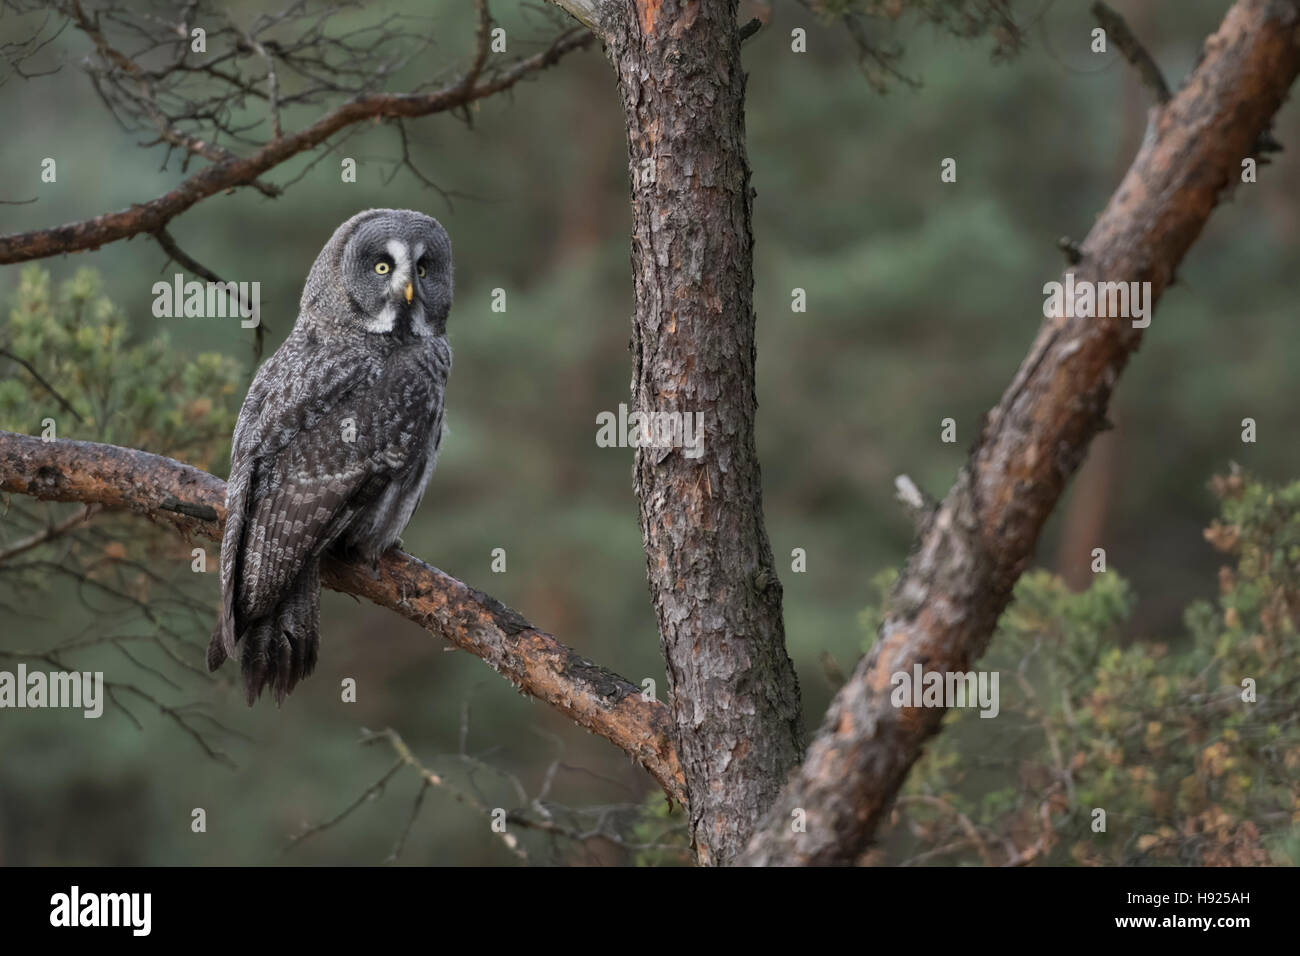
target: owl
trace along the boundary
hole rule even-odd
[[[282,345],[259,370],[244,401],[233,436],[231,470],[226,493],[228,515],[221,550],[222,609],[206,655],[210,671],[237,656],[250,706],[269,685],[278,703],[315,668],[319,648],[320,560],[327,552],[367,560],[374,569],[381,554],[393,545],[418,506],[437,461],[443,427],[444,391],[453,359],[445,331],[453,294],[452,253],[448,234],[434,218],[410,210],[370,209],[342,223],[321,251],[307,278],[295,327]]]

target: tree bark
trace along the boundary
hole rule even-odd
[[[892,599],[877,640],[833,702],[803,764],[753,838],[740,862],[759,866],[852,863],[865,848],[927,739],[938,730],[944,712],[938,708],[895,708],[890,704],[891,675],[920,663],[926,671],[967,671],[983,652],[1017,578],[1032,555],[1040,530],[1103,421],[1111,390],[1143,335],[1127,318],[1048,318],[1010,387],[988,416],[966,467],[940,507],[926,521]],[[1077,281],[1150,281],[1153,300],[1173,281],[1179,263],[1200,232],[1226,186],[1240,180],[1243,159],[1252,155],[1300,69],[1300,5],[1294,0],[1239,0],[1206,44],[1204,58],[1177,96],[1153,111],[1147,137],[1128,172],[1081,247],[1082,259],[1072,270]],[[807,829],[796,833],[791,824],[801,810]]]
[[[636,304],[632,335],[634,411],[703,413],[703,455],[691,458],[680,448],[638,448],[634,473],[649,581],[668,673],[672,712],[690,799],[691,829],[700,864],[724,864],[743,848],[750,832],[802,754],[799,684],[785,649],[781,590],[762,516],[760,471],[755,448],[755,370],[750,173],[745,144],[744,89],[734,2],[702,3],[697,0],[637,0],[603,6],[601,28],[618,83],[627,129],[633,213],[632,258]]]
[[[362,597],[399,614],[482,659],[521,690],[556,707],[577,724],[621,747],[656,779],[669,797],[685,804],[685,782],[675,753],[668,710],[657,701],[643,699],[640,689],[618,675],[587,660],[497,600],[394,548],[382,557],[377,578],[365,567],[328,558],[324,563],[323,583],[332,589]],[[22,494],[41,500],[96,504],[167,522],[185,536],[196,535],[220,542],[225,518],[225,483],[213,475],[168,458],[118,446],[66,440],[49,442],[0,430],[0,492]]]

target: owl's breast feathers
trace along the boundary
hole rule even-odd
[[[221,559],[222,612],[208,655],[213,670],[251,633],[272,644],[250,666],[250,643],[245,639],[244,670],[251,700],[270,682],[280,697],[314,665],[314,633],[310,658],[303,657],[291,631],[315,628],[319,556],[337,541],[375,558],[390,546],[410,518],[435,465],[442,428],[444,390],[452,357],[444,337],[427,337],[397,348],[321,347],[317,337],[298,333],[302,323],[259,371],[244,402],[235,431]]]

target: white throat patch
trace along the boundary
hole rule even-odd
[[[378,314],[370,318],[364,325],[366,331],[374,333],[391,333],[395,327],[396,317],[396,307],[393,303],[398,296],[402,296],[407,283],[413,281],[411,273],[412,264],[408,246],[393,238],[386,243],[386,249],[394,263],[391,279],[389,283],[390,295],[390,302],[384,305]]]

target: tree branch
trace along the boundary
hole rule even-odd
[[[895,708],[890,704],[891,675],[921,665],[927,672],[966,671],[979,658],[1049,515],[1103,420],[1111,390],[1143,335],[1127,318],[1048,318],[1011,385],[988,417],[969,461],[938,511],[926,522],[892,598],[877,641],[834,700],[806,757],[739,861],[760,866],[852,863],[867,845],[927,739],[937,732],[944,712],[939,708]],[[1075,281],[1150,281],[1151,304],[1173,280],[1177,267],[1203,227],[1225,187],[1232,183],[1300,71],[1300,3],[1238,0],[1205,48],[1204,60],[1163,110],[1125,177],[1081,247]],[[807,832],[792,832],[792,813],[803,810]]]
[[[600,15],[600,0],[553,0],[556,6],[566,11],[596,35],[604,39],[604,24]]]
[[[166,194],[147,202],[119,211],[49,229],[0,236],[0,266],[66,253],[89,250],[139,234],[156,234],[175,217],[214,194],[240,186],[251,186],[264,173],[294,156],[318,146],[336,132],[367,119],[414,117],[444,112],[510,88],[526,76],[555,64],[566,54],[589,44],[593,38],[587,31],[575,28],[559,36],[546,50],[515,62],[512,66],[486,80],[467,85],[461,78],[427,94],[364,93],[341,105],[301,131],[271,140],[247,158],[231,155],[192,175]]]
[[[656,700],[643,701],[640,688],[618,675],[587,660],[498,601],[401,551],[391,550],[381,558],[377,580],[366,567],[327,558],[323,566],[323,582],[332,589],[363,597],[402,616],[481,658],[520,689],[552,705],[576,723],[622,748],[653,776],[669,797],[685,805],[685,784],[673,741],[671,721],[666,707]],[[128,511],[170,524],[181,533],[219,541],[225,517],[225,483],[215,476],[165,457],[119,446],[63,440],[50,442],[0,430],[0,491],[46,500],[92,504]]]
[[[1097,0],[1090,10],[1123,55],[1137,71],[1143,83],[1149,87],[1159,106],[1164,106],[1170,99],[1172,95],[1158,64],[1137,38],[1122,16],[1103,2]]]

